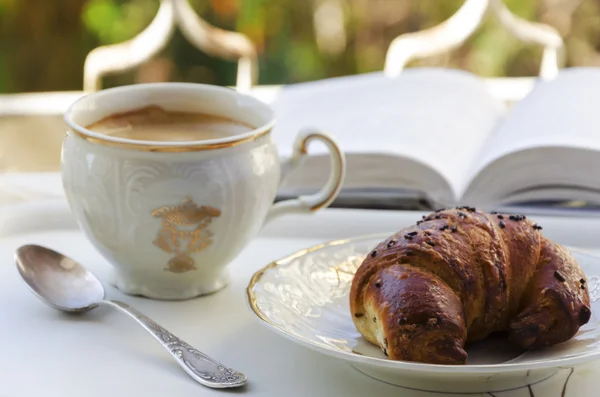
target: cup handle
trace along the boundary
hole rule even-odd
[[[285,200],[274,204],[269,211],[266,218],[265,224],[282,215],[294,213],[311,213],[325,207],[329,206],[338,195],[343,183],[346,171],[345,156],[339,146],[332,137],[324,133],[314,130],[303,130],[297,135],[293,148],[292,156],[282,164],[282,181],[295,169],[301,164],[308,154],[307,147],[309,142],[315,140],[321,141],[326,145],[329,152],[331,169],[328,180],[324,187],[316,193],[311,195],[302,195],[297,198]]]

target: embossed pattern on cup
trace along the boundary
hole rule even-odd
[[[175,159],[168,153],[133,152],[94,145],[75,136],[70,136],[65,140],[62,159],[64,184],[71,207],[87,236],[118,270],[116,280],[120,289],[132,294],[153,295],[157,293],[161,296],[196,295],[211,292],[224,286],[226,281],[221,264],[231,261],[259,230],[275,196],[280,176],[278,154],[269,137],[247,144],[253,147],[227,149],[227,156],[220,156],[219,150],[208,153],[181,153]],[[182,273],[187,284],[182,286]]]

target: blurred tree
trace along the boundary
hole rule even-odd
[[[86,32],[81,20],[85,0],[63,0],[58,2],[43,0],[0,0],[0,66],[2,87],[3,91],[35,91],[76,89],[81,86],[82,72],[81,66],[87,50],[97,44]]]
[[[189,0],[197,13],[208,22],[218,27],[243,32],[255,42],[259,51],[260,84],[290,83],[381,70],[389,42],[400,34],[434,26],[451,16],[463,4],[460,0]],[[6,92],[81,90],[83,64],[86,54],[96,46],[123,41],[134,36],[150,23],[159,5],[159,0],[0,0],[0,91]],[[484,76],[518,76],[535,75],[538,71],[542,48],[521,43],[502,29],[492,20],[488,20],[462,47],[450,53],[415,62],[410,65],[434,65],[465,69]],[[560,30],[566,42],[567,65],[600,65],[600,3],[596,0],[505,0],[510,9],[522,18],[548,23]],[[163,52],[137,70],[106,78],[103,87],[146,81],[189,81],[223,85],[234,85],[237,65],[233,62],[216,59],[199,51],[177,33]]]

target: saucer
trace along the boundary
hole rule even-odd
[[[543,350],[522,352],[514,348],[503,337],[492,337],[467,347],[470,362],[466,365],[438,365],[404,361],[396,361],[386,358],[380,348],[369,343],[355,328],[349,311],[349,294],[353,276],[367,254],[389,235],[371,235],[330,242],[304,249],[270,264],[254,274],[247,288],[249,305],[261,322],[271,330],[301,345],[348,363],[364,374],[381,381],[413,389],[439,392],[472,393],[500,392],[533,384],[550,377],[560,370],[589,362],[600,357],[600,257],[569,248],[588,277],[588,285],[592,306],[592,318],[570,341]]]

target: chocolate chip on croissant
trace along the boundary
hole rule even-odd
[[[544,237],[539,226],[524,216],[482,212],[470,207],[460,207],[455,209],[441,210],[426,217],[416,225],[402,230],[378,244],[364,260],[354,276],[350,294],[351,315],[357,330],[370,342],[380,346],[390,359],[439,364],[466,364],[468,356],[464,348],[466,343],[482,340],[492,333],[506,331],[511,342],[524,349],[533,349],[569,341],[590,318],[591,314],[585,275],[574,258],[566,249]]]

